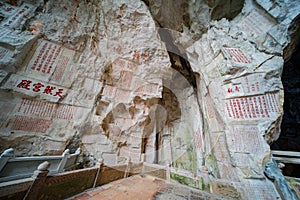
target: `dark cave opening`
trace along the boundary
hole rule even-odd
[[[284,112],[281,125],[281,133],[279,138],[271,146],[271,150],[290,151],[299,152],[300,156],[300,46],[298,46],[298,49],[294,52],[292,56],[285,64],[283,68],[282,79],[284,90],[284,103],[283,108]],[[282,169],[283,174],[287,176],[296,177],[300,178],[300,165],[288,163],[283,163],[286,165]]]
[[[171,66],[174,69],[178,72],[185,77],[185,78],[193,88],[196,88],[196,78],[185,53],[180,51],[180,49],[174,44],[174,40],[172,36],[172,35],[168,29],[160,28],[162,29],[158,29],[158,33],[159,33],[161,39],[165,44],[170,58]]]

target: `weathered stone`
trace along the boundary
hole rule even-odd
[[[13,146],[19,155],[61,154],[67,147],[74,151],[81,145],[86,166],[92,166],[98,158],[103,158],[106,165],[113,165],[122,160],[129,159],[134,162],[142,161],[163,164],[171,162],[172,166],[196,174],[201,174],[204,168],[207,176],[220,179],[237,184],[218,191],[230,198],[262,198],[268,195],[273,198],[279,197],[276,190],[264,174],[265,163],[270,159],[270,144],[279,137],[283,106],[283,87],[281,83],[282,66],[295,50],[299,39],[298,17],[300,13],[298,1],[263,1],[259,0],[233,1],[191,1],[187,0],[173,1],[152,0],[92,1],[19,1],[4,1],[0,3],[0,127],[1,151]],[[242,187],[249,187],[252,192],[248,192]]]

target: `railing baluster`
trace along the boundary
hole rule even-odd
[[[40,164],[32,177],[34,179],[32,184],[31,185],[24,198],[22,199],[25,200],[33,200],[38,199],[39,195],[39,193],[44,186],[44,183],[46,179],[49,172],[50,164],[50,163],[46,161],[41,164]]]
[[[101,174],[104,164],[104,159],[100,158],[97,163],[96,166],[97,168],[98,166],[98,168],[95,178],[93,185],[93,188],[95,188],[97,183],[98,179],[101,178]]]
[[[8,148],[10,149],[7,149],[1,154],[0,159],[0,173],[10,158],[14,157],[14,149],[12,148]]]

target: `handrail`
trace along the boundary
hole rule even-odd
[[[198,175],[198,174],[195,173],[187,170],[177,168],[171,167],[170,169],[172,173],[175,173],[182,176],[188,177],[193,179],[197,179]]]
[[[51,174],[62,172],[73,167],[77,164],[77,159],[80,153],[80,147],[74,154],[70,154],[70,152],[68,149],[64,151],[62,155],[54,156],[46,156],[18,157],[14,157],[14,149],[11,148],[6,150],[1,154],[0,159],[0,182],[9,181],[24,178],[30,177],[33,173],[37,166],[42,162],[47,161],[51,163],[51,167],[48,172]]]
[[[288,151],[283,151],[273,150],[270,152],[274,155],[287,156],[295,157],[299,157],[300,159],[300,152]]]
[[[50,162],[45,161],[44,163],[40,164],[34,172],[32,178],[17,180],[1,183],[0,192],[0,197],[4,199],[4,197],[10,197],[11,199],[16,196],[16,199],[20,199],[20,197],[25,200],[36,199],[40,199],[40,197],[47,199],[64,199],[84,191],[84,190],[103,185],[113,181],[125,178],[132,175],[131,174],[132,171],[136,171],[135,168],[137,168],[137,172],[138,174],[142,173],[142,168],[139,166],[144,163],[132,163],[129,158],[127,164],[123,164],[111,166],[105,166],[103,160],[104,159],[100,159],[96,166],[94,167],[59,173],[52,175],[48,173],[51,167]],[[60,185],[73,185],[66,190],[62,189]],[[122,167],[124,171],[119,171]],[[15,190],[15,193],[10,192]]]
[[[31,161],[46,160],[55,160],[63,158],[62,156],[34,156],[30,157],[20,157],[10,158],[8,162],[18,162]]]
[[[294,164],[300,164],[300,159],[298,158],[294,158],[280,157],[274,156],[275,160],[280,162]]]
[[[166,169],[166,166],[157,164],[144,162],[144,164],[143,162],[144,166],[151,167],[157,169],[157,170],[162,169]]]
[[[25,179],[3,183],[0,184],[0,197],[2,198],[15,195],[15,197],[24,197],[23,200],[32,199],[38,199],[42,197],[46,199],[60,199],[67,198],[88,189],[100,186],[116,180],[122,179],[134,174],[132,174],[127,172],[135,171],[135,167],[137,169],[136,173],[142,174],[159,175],[163,173],[169,174],[170,172],[192,178],[195,180],[196,187],[202,187],[203,183],[209,185],[208,183],[218,184],[222,184],[229,180],[210,179],[206,173],[200,175],[199,174],[176,168],[171,168],[170,165],[161,165],[143,162],[134,164],[130,160],[125,164],[110,166],[105,166],[103,160],[101,158],[95,167],[94,167],[59,173],[54,175],[49,175],[49,164],[47,161],[38,167],[31,179]],[[73,185],[67,190],[61,189],[61,185]],[[158,173],[153,173],[151,168],[155,168]],[[121,167],[126,171],[118,171]],[[162,179],[167,179],[167,175]],[[15,193],[10,192],[15,190]],[[146,169],[142,169],[144,166]],[[199,185],[200,181],[202,185]],[[142,163],[142,168],[140,166]],[[228,182],[229,184],[233,182]],[[236,182],[235,184],[240,184]]]
[[[283,151],[273,150],[270,152],[272,153],[275,160],[280,162],[294,164],[300,164],[300,152],[287,151]]]

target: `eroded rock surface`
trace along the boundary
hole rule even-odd
[[[223,186],[214,188],[223,196],[232,194],[236,197],[263,199],[267,196],[273,199],[281,198],[273,183],[264,176],[265,163],[270,160],[270,144],[278,138],[283,110],[283,87],[280,79],[284,62],[291,56],[297,46],[299,28],[297,22],[300,10],[298,1],[191,1],[183,0],[174,2],[157,0],[141,1],[130,0],[112,1],[107,0],[99,1],[35,1],[1,1],[0,6],[0,78],[1,84],[0,97],[1,119],[0,126],[1,150],[13,147],[18,155],[32,155],[61,154],[67,147],[73,151],[81,146],[89,167],[99,158],[104,158],[104,162],[109,165],[125,161],[129,156],[132,161],[142,161],[164,165],[170,161],[173,167],[202,175],[205,168],[211,179],[218,179]],[[228,181],[232,183],[229,188]]]

